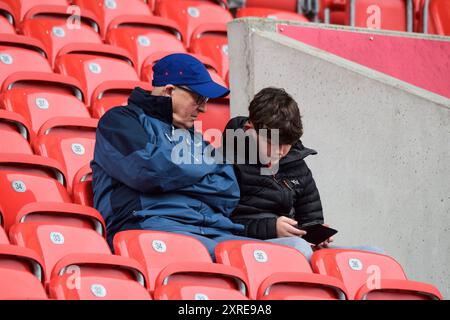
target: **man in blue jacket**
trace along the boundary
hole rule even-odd
[[[243,226],[232,222],[229,217],[239,201],[240,194],[232,166],[202,161],[202,153],[207,145],[198,133],[194,133],[193,126],[198,114],[206,111],[207,98],[215,98],[228,95],[230,90],[213,82],[204,65],[192,56],[185,54],[172,54],[160,60],[154,67],[153,91],[149,92],[137,87],[130,95],[127,106],[113,108],[100,119],[97,131],[94,158],[91,164],[93,175],[94,207],[100,211],[106,222],[108,237],[108,242],[111,247],[114,235],[119,231],[136,229],[174,232],[192,236],[200,240],[214,258],[214,249],[218,242],[234,239],[247,239],[232,234],[243,230]],[[185,142],[183,158],[194,160],[181,162],[173,158],[178,153],[173,151]],[[189,152],[193,148],[200,148],[200,160],[196,150]],[[185,135],[175,134],[182,129]]]

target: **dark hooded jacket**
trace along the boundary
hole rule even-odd
[[[276,219],[281,216],[285,216],[297,220],[299,225],[314,222],[323,223],[324,221],[320,196],[311,172],[304,160],[307,156],[318,154],[315,150],[304,147],[300,140],[292,146],[288,154],[280,160],[278,172],[274,175],[260,175],[262,164],[234,164],[235,173],[240,187],[241,197],[238,205],[231,215],[233,222],[245,225],[245,231],[240,235],[261,239],[277,238],[276,227]],[[226,129],[243,129],[248,117],[235,117],[228,122]]]

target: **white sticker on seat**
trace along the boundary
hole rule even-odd
[[[105,0],[104,3],[105,7],[108,9],[109,9],[113,10],[117,8],[117,4],[115,0]]]
[[[43,98],[36,98],[35,103],[38,108],[43,110],[47,110],[49,107],[49,103],[47,99]]]
[[[16,193],[17,192],[22,193],[26,191],[27,190],[26,186],[24,182],[20,180],[15,180],[13,181],[12,182],[12,187]]]
[[[63,245],[65,241],[63,234],[62,234],[59,232],[51,232],[50,235],[50,239],[53,244],[58,245]]]
[[[4,53],[2,54],[0,54],[0,60],[3,64],[10,65],[13,63],[13,59],[11,55]]]
[[[166,252],[167,248],[167,247],[164,241],[158,240],[153,240],[152,242],[152,246],[155,251],[162,253]]]
[[[228,56],[229,48],[230,47],[226,44],[222,46],[222,52],[226,55]]]
[[[262,263],[264,263],[268,261],[268,257],[267,255],[264,251],[260,250],[255,250],[253,254],[256,261]]]
[[[137,40],[139,44],[140,45],[144,47],[148,47],[152,44],[151,43],[150,39],[146,36],[145,36],[139,35],[141,36],[138,36]]]
[[[187,10],[188,14],[192,17],[194,18],[198,18],[200,15],[200,10],[198,8],[194,7],[189,7]]]
[[[98,284],[94,284],[92,285],[91,286],[91,291],[94,296],[99,298],[103,298],[106,297],[107,293],[106,288],[102,285]]]
[[[71,146],[71,148],[74,154],[79,155],[84,155],[85,153],[85,149],[83,145],[78,143],[73,143]]]
[[[194,300],[209,300],[209,298],[206,294],[200,293],[196,293],[194,296]]]
[[[363,265],[361,261],[359,259],[353,258],[348,260],[350,261],[348,262],[351,269],[357,271],[361,271],[363,269]]]
[[[64,29],[60,27],[59,27],[56,26],[52,28],[52,32],[55,37],[62,38],[66,36]]]
[[[99,64],[95,63],[89,63],[89,69],[92,73],[96,74],[100,74],[102,71],[101,66]]]

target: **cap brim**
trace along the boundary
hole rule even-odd
[[[204,83],[200,84],[192,85],[187,85],[191,90],[200,95],[204,97],[211,98],[218,98],[227,96],[230,92],[227,88],[212,81]]]

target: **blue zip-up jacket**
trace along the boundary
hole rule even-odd
[[[239,188],[231,165],[213,163],[177,164],[172,161],[172,150],[181,142],[173,139],[174,128],[172,124],[172,101],[170,97],[155,96],[140,88],[136,88],[130,95],[127,106],[112,108],[100,119],[96,135],[94,158],[91,164],[93,175],[94,206],[102,215],[106,223],[109,244],[111,245],[114,234],[122,230],[141,229],[172,231],[184,231],[207,235],[220,233],[221,231],[234,232],[243,230],[243,226],[232,222],[229,217],[239,201]],[[190,129],[184,142],[193,148],[200,145],[194,143],[193,136],[199,134]],[[208,144],[201,139],[200,147],[202,151]]]

